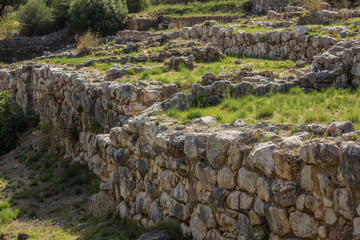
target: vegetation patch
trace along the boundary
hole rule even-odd
[[[303,92],[300,88],[294,88],[288,93],[273,93],[266,96],[257,96],[251,95],[241,98],[226,98],[220,105],[209,107],[192,106],[187,111],[182,111],[175,109],[171,109],[166,112],[167,115],[185,121],[200,117],[213,116],[223,123],[234,123],[238,118],[249,124],[254,124],[266,120],[278,123],[284,122],[297,124],[304,123],[319,123],[326,124],[333,120],[342,121],[352,121],[356,129],[360,129],[360,89],[337,89],[333,88],[322,91],[315,91],[308,93]]]
[[[187,4],[182,3],[172,4],[163,4],[152,6],[147,10],[138,14],[141,15],[146,15],[155,16],[159,13],[165,14],[163,16],[174,17],[202,16],[220,16],[227,15],[225,16],[234,15],[239,15],[243,14],[251,9],[250,0],[235,0],[227,1],[221,0],[219,1],[198,2],[196,1],[187,3]]]
[[[9,93],[6,91],[2,91],[0,94],[0,156],[6,153],[15,147],[16,147],[19,134],[24,131],[28,123],[28,119],[25,114],[19,106],[15,103],[10,100]]]

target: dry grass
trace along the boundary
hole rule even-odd
[[[98,35],[89,31],[77,38],[77,48],[80,55],[88,55],[92,54],[93,48],[94,48],[99,45]]]

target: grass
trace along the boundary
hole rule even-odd
[[[123,81],[135,82],[137,80],[160,81],[166,83],[174,83],[183,88],[189,88],[192,84],[200,82],[203,75],[208,72],[212,72],[215,74],[219,74],[222,72],[230,73],[232,71],[247,67],[251,68],[255,71],[260,71],[264,70],[273,71],[274,75],[277,77],[286,72],[292,69],[296,69],[295,61],[289,60],[282,60],[258,58],[244,57],[238,57],[228,56],[225,60],[216,62],[202,63],[204,62],[197,63],[193,69],[190,69],[184,66],[180,66],[178,71],[170,70],[168,67],[159,65],[129,77]],[[235,65],[235,61],[240,59],[244,62],[240,65]]]
[[[175,240],[185,240],[187,239],[182,233],[180,228],[178,224],[171,222],[160,221],[160,222],[153,226],[148,228],[144,228],[138,221],[132,220],[121,219],[116,213],[111,220],[111,226],[104,228],[95,228],[88,234],[84,238],[84,240],[94,239],[93,237],[95,234],[99,237],[96,239],[117,239],[124,240],[133,239],[137,239],[143,234],[150,231],[163,230],[168,230],[170,233],[170,239]]]
[[[29,235],[33,239],[47,239],[62,240],[64,239],[69,240],[73,240],[78,239],[79,235],[72,232],[71,233],[71,229],[65,229],[61,227],[56,223],[48,220],[43,220],[34,219],[30,220],[16,220],[11,223],[7,223],[0,226],[0,232],[4,232],[8,233],[10,232],[15,235],[21,233],[25,233]]]
[[[154,5],[149,8],[143,12],[136,14],[140,16],[146,16],[148,15],[153,16],[157,16],[158,13],[162,13],[164,16],[175,17],[201,16],[222,16],[224,15],[228,16],[230,15],[234,16],[241,15],[248,11],[250,7],[250,0],[231,0],[227,1],[223,0],[218,1],[200,2],[190,2],[186,5],[182,3],[180,4],[164,4]]]
[[[12,198],[6,196],[6,194],[2,191],[8,186],[9,182],[8,181],[2,178],[0,180],[0,226],[4,224],[12,221],[18,217],[20,213],[20,210],[18,209],[13,209],[11,206],[11,204]],[[0,231],[1,233],[1,228]]]
[[[185,111],[180,111],[176,109],[170,109],[165,113],[169,116],[184,121],[199,117],[209,116],[213,116],[223,123],[234,123],[237,119],[241,119],[247,123],[252,124],[267,120],[277,123],[284,122],[297,124],[304,123],[317,123],[326,124],[333,120],[342,121],[352,121],[356,129],[360,129],[360,89],[336,89],[332,88],[324,91],[316,91],[309,93],[304,93],[300,88],[294,88],[288,93],[274,93],[267,96],[258,96],[250,95],[239,99],[233,98],[227,98],[220,105],[209,107],[192,107]]]

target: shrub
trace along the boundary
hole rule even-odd
[[[12,18],[3,17],[0,21],[0,39],[7,39],[11,38],[14,31],[16,29],[19,27],[19,22]]]
[[[19,106],[11,102],[7,91],[5,91],[0,93],[0,156],[6,153],[15,147],[17,142],[18,134],[24,130],[27,122],[26,116]]]
[[[137,13],[142,11],[148,8],[149,6],[149,1],[147,0],[127,0],[127,6],[129,13]]]
[[[77,48],[80,55],[89,55],[92,53],[92,49],[96,47],[99,43],[99,41],[97,35],[89,31],[77,38]]]
[[[29,36],[40,35],[48,33],[51,20],[52,16],[51,15],[51,10],[46,4],[44,0],[29,0],[27,3],[19,8],[18,17],[19,22],[22,24],[22,34]]]
[[[69,13],[71,2],[73,0],[53,0],[51,4],[53,16],[54,16],[54,20],[61,24],[63,26],[65,26],[65,23],[68,21],[69,17]]]
[[[127,12],[127,8],[125,3],[121,0],[74,0],[71,5],[70,10],[70,17],[68,23],[70,29],[76,32],[85,32],[89,30],[100,33],[103,35],[110,35],[115,33],[119,28],[119,27],[125,23]]]

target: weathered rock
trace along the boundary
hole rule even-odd
[[[207,229],[205,223],[200,219],[196,213],[196,211],[195,209],[191,216],[190,225],[190,229],[193,236],[196,240],[201,240],[205,238],[206,236],[206,231]]]
[[[335,211],[331,208],[330,208],[326,210],[325,215],[325,220],[326,224],[332,225],[336,223],[337,219],[337,217]]]
[[[340,171],[345,180],[350,186],[359,187],[360,185],[360,178],[359,174],[360,168],[360,146],[356,144],[348,144],[350,145],[345,145],[341,147],[341,156],[342,154],[340,165]]]
[[[237,221],[234,219],[230,217],[225,214],[221,214],[218,221],[220,225],[224,230],[232,232],[236,229],[237,225]]]
[[[101,219],[105,218],[109,212],[114,212],[116,208],[116,201],[115,196],[106,191],[101,191],[97,194],[95,194],[90,197],[89,202],[89,212],[95,216]],[[105,202],[108,204],[103,204]]]
[[[248,210],[252,208],[253,206],[254,198],[250,195],[244,192],[240,192],[239,197],[239,208],[242,210]]]
[[[167,230],[162,230],[160,231],[155,231],[146,233],[140,236],[138,240],[170,240],[171,238],[171,233]]]
[[[355,207],[353,202],[353,198],[352,194],[348,189],[344,188],[339,188],[334,190],[333,200],[334,202],[334,207],[335,211],[336,211],[345,218],[349,220],[352,220],[354,216],[355,212]]]
[[[340,135],[355,131],[355,129],[353,125],[350,121],[346,121],[348,122],[334,122],[330,123],[326,131],[327,134],[331,136],[340,136]]]
[[[261,143],[256,146],[251,152],[248,158],[248,160],[249,164],[257,168],[263,172],[269,177],[273,175],[275,171],[272,154],[273,152],[279,148],[273,143],[271,142],[267,142],[265,143]]]
[[[150,206],[152,202],[150,198],[147,197],[146,192],[140,192],[136,197],[134,204],[135,208],[135,212],[138,214],[142,213],[146,214],[149,213]]]
[[[300,137],[298,136],[293,136],[285,138],[284,138],[282,142],[280,143],[280,147],[283,149],[291,149],[304,146],[303,145],[303,142],[302,142]]]
[[[216,209],[223,209],[225,205],[224,203],[225,203],[224,199],[225,197],[223,193],[223,190],[219,188],[218,188],[213,191],[212,191],[210,196],[209,199],[210,204]]]
[[[289,223],[287,216],[286,210],[269,205],[265,205],[265,215],[268,222],[270,226],[272,233],[276,234],[280,236],[283,236],[287,234],[291,231]]]
[[[305,142],[303,147],[301,148],[300,153],[300,158],[305,162],[311,164],[317,164],[322,166],[333,165],[337,165],[340,160],[340,150],[338,146],[334,143],[332,142],[321,142],[317,140],[313,141],[311,141]]]
[[[225,167],[219,171],[217,177],[217,181],[220,188],[228,189],[232,189],[235,185],[235,183],[234,174],[230,167]]]
[[[275,151],[273,154],[274,165],[276,174],[283,178],[287,180],[293,180],[297,177],[300,167],[300,161],[299,156],[295,154],[290,152]]]
[[[176,178],[175,173],[169,170],[165,170],[165,171],[161,173],[159,181],[160,181],[160,186],[163,190],[170,191],[171,191],[174,186],[175,186],[176,182]]]
[[[290,223],[291,228],[297,237],[308,238],[312,238],[316,236],[317,232],[317,225],[314,218],[305,213],[297,211],[290,213],[289,221]]]
[[[249,218],[245,215],[241,213],[239,213],[238,220],[237,230],[239,231],[240,235],[246,239],[253,239],[253,234],[254,234],[252,226],[251,226]]]
[[[272,194],[270,185],[265,178],[261,177],[257,182],[257,191],[260,198],[267,202],[269,202]]]
[[[271,189],[273,193],[274,199],[277,203],[284,207],[286,207],[296,205],[297,192],[297,188],[295,183],[293,182],[281,180],[275,180],[272,185]]]
[[[302,170],[300,176],[300,183],[301,187],[307,191],[312,191],[314,188],[315,184],[313,179],[314,173],[315,171],[314,166],[310,165],[305,165]]]
[[[208,134],[193,134],[189,135],[186,135],[184,142],[184,153],[191,159],[198,160],[206,157],[206,146],[208,138]]]
[[[293,34],[294,34],[296,38],[299,38],[300,36],[308,33],[310,29],[308,28],[310,27],[302,26],[295,26],[293,30]]]
[[[232,209],[235,210],[239,210],[240,193],[239,191],[236,191],[232,192],[227,196],[226,201],[227,205]]]
[[[226,162],[229,155],[228,151],[230,146],[233,141],[237,142],[239,137],[239,132],[235,131],[221,131],[210,136],[208,140],[206,154],[207,158],[209,161],[211,166],[215,169],[221,169],[224,165]]]
[[[245,190],[251,193],[253,193],[256,191],[257,185],[257,177],[256,173],[248,171],[244,168],[241,168],[238,173],[237,183],[240,188],[240,189]]]
[[[215,188],[217,178],[216,173],[210,166],[208,166],[203,162],[198,162],[198,164],[196,166],[195,173],[197,177],[198,177],[200,182],[206,190],[213,191]]]
[[[201,204],[200,203],[199,210],[199,216],[204,223],[205,223],[208,228],[214,228],[216,226],[216,222],[215,217],[210,206],[205,205]]]

